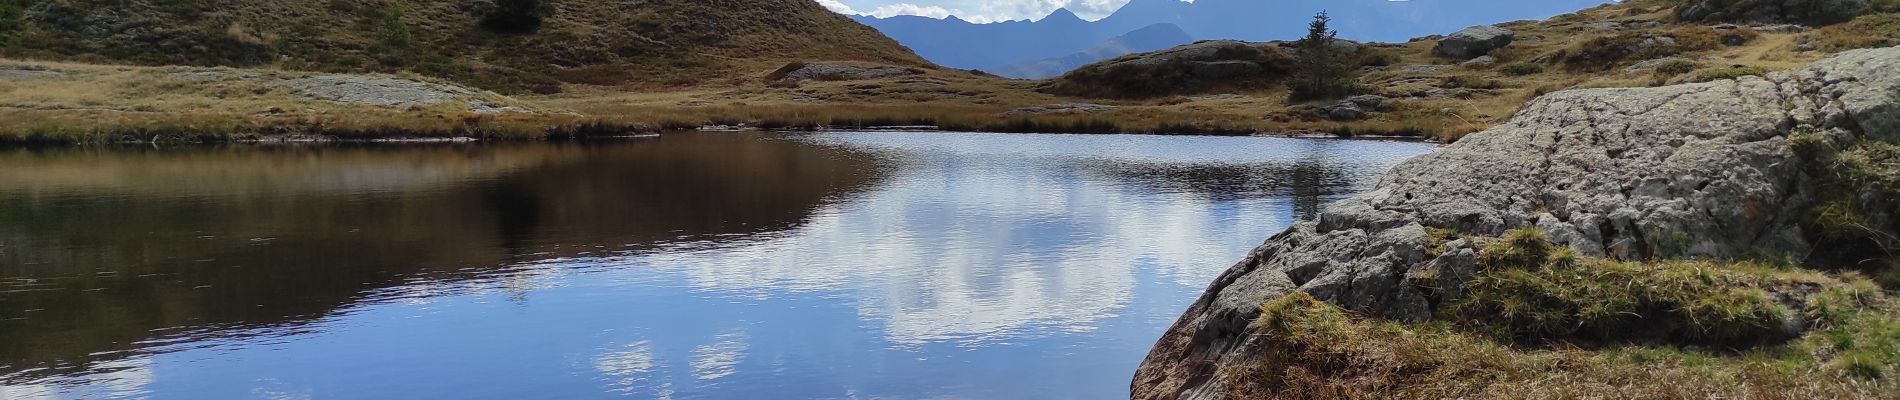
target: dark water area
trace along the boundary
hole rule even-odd
[[[1416,143],[1258,138],[897,133],[694,133],[615,142],[554,144],[287,146],[0,150],[0,398],[320,399],[353,398],[846,398],[1092,399],[1125,397],[1128,379],[1150,345],[1211,279],[1261,241],[1331,200],[1370,186],[1382,171],[1433,146]]]

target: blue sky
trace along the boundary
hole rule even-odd
[[[991,22],[1007,20],[1040,18],[1059,8],[1067,7],[1082,18],[1092,20],[1104,17],[1125,4],[1130,0],[816,0],[834,11],[852,14],[865,14],[883,17],[894,15],[919,15],[940,18],[951,15],[974,22]]]

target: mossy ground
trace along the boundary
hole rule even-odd
[[[1642,264],[1580,258],[1550,245],[1539,233],[1525,229],[1496,241],[1484,251],[1484,265],[1461,299],[1446,299],[1447,308],[1429,323],[1407,324],[1356,315],[1298,292],[1267,302],[1254,328],[1269,342],[1257,363],[1230,372],[1230,398],[1372,399],[1377,398],[1638,398],[1651,399],[1758,398],[1775,399],[1884,398],[1900,392],[1900,305],[1885,290],[1857,273],[1830,274],[1774,265],[1685,262]],[[1798,336],[1783,337],[1786,321],[1799,321],[1808,328]]]

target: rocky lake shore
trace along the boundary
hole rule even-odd
[[[1393,169],[1374,190],[1327,206],[1318,217],[1278,234],[1218,279],[1162,338],[1137,373],[1131,389],[1134,399],[1199,399],[1274,396],[1326,388],[1359,397],[1568,397],[1555,386],[1612,397],[1657,395],[1656,385],[1692,387],[1733,380],[1738,386],[1710,385],[1706,396],[1797,397],[1806,394],[1878,397],[1895,389],[1890,341],[1870,359],[1850,359],[1852,345],[1816,345],[1806,339],[1818,336],[1895,335],[1894,326],[1867,322],[1873,332],[1854,331],[1825,311],[1829,295],[1850,290],[1867,313],[1885,314],[1886,298],[1862,277],[1893,273],[1894,207],[1892,146],[1900,137],[1900,47],[1846,52],[1794,71],[1740,79],[1653,88],[1563,90],[1534,100],[1510,121]],[[1597,375],[1565,376],[1556,365],[1533,384],[1506,373],[1521,366],[1491,365],[1456,371],[1443,360],[1416,362],[1351,349],[1302,347],[1302,331],[1282,324],[1341,309],[1361,324],[1384,324],[1394,331],[1500,342],[1504,352],[1527,360],[1550,348],[1664,349],[1730,366],[1684,382],[1632,383],[1613,367]],[[1589,285],[1640,285],[1689,268],[1754,284],[1684,286],[1671,293],[1648,294]],[[1785,351],[1796,386],[1748,376],[1756,352]],[[1710,304],[1753,304],[1725,314],[1730,325],[1710,324],[1701,307]],[[1590,298],[1632,300],[1626,314],[1602,315]],[[1422,381],[1453,373],[1497,374],[1455,383]],[[1554,271],[1585,275],[1575,282],[1540,275]],[[1669,362],[1653,362],[1638,369],[1670,372]],[[1738,265],[1766,263],[1771,272]],[[1528,247],[1534,256],[1511,258]]]

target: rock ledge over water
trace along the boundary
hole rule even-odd
[[[1143,399],[1210,399],[1224,396],[1228,372],[1253,362],[1262,340],[1250,326],[1267,300],[1297,291],[1356,312],[1402,321],[1431,319],[1436,307],[1407,276],[1417,270],[1471,271],[1478,249],[1462,240],[1428,250],[1430,231],[1439,229],[1495,237],[1515,228],[1536,227],[1583,255],[1630,261],[1689,258],[1732,259],[1763,250],[1783,254],[1825,256],[1828,244],[1810,242],[1798,222],[1817,205],[1790,137],[1799,131],[1838,141],[1896,138],[1892,127],[1865,129],[1871,122],[1900,119],[1894,100],[1900,93],[1900,47],[1846,52],[1796,71],[1767,76],[1658,88],[1571,90],[1535,99],[1507,123],[1396,167],[1371,191],[1329,205],[1316,220],[1301,222],[1271,239],[1217,279],[1160,340],[1135,375],[1131,396]]]

